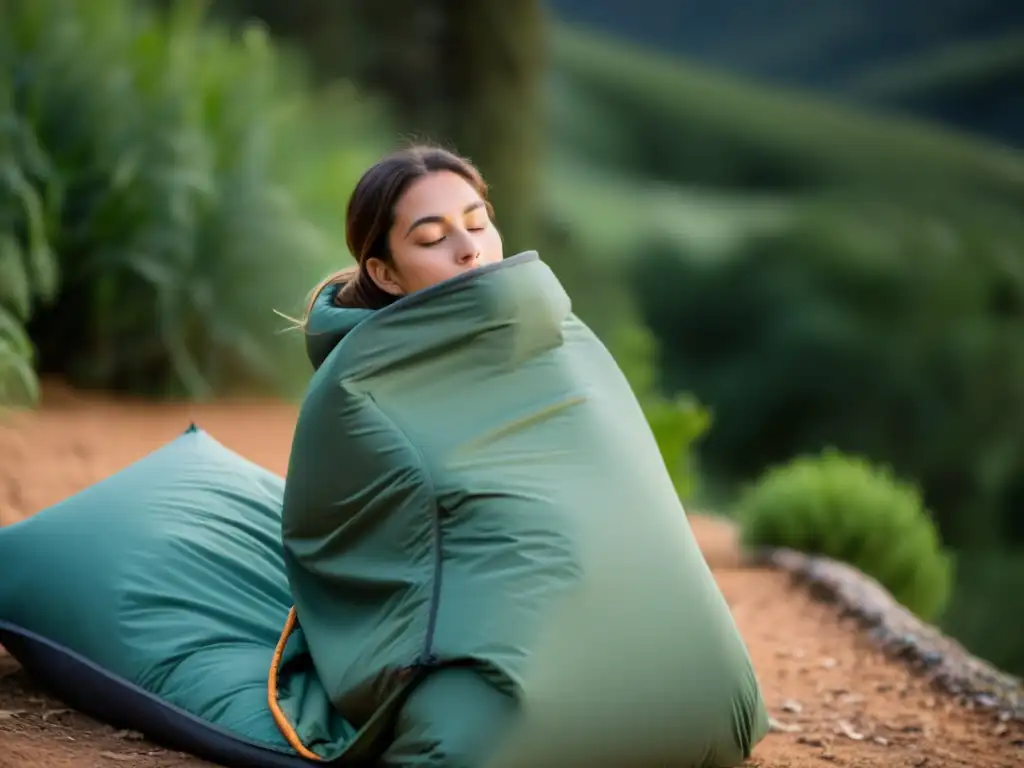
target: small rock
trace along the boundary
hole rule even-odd
[[[144,740],[146,737],[141,732],[130,730],[121,730],[114,733],[115,738],[132,741],[137,741]]]
[[[799,732],[803,729],[799,725],[782,723],[774,718],[769,718],[769,727],[772,732],[793,733]]]
[[[881,746],[888,746],[889,742],[886,738],[880,736],[876,736],[872,738],[873,742]]]
[[[796,742],[807,746],[819,748],[824,747],[824,743],[821,739],[809,737],[798,737]]]
[[[933,651],[923,653],[920,660],[924,666],[928,668],[934,667],[940,665],[944,660],[943,654]]]
[[[854,729],[852,725],[846,721],[840,720],[837,724],[839,731],[848,738],[852,740],[859,741],[863,740],[865,738],[864,734],[860,733]]]
[[[782,710],[791,713],[801,713],[803,709],[802,705],[797,701],[792,699],[788,699],[782,703]]]
[[[838,661],[834,658],[830,657],[824,657],[820,662],[820,666],[823,668],[830,669],[835,667],[838,665]]]
[[[979,705],[986,708],[992,708],[998,706],[998,701],[993,695],[983,693],[974,697],[974,701]]]

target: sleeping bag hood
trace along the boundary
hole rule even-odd
[[[307,350],[315,371],[301,407],[285,486],[282,539],[297,621],[281,666],[307,652],[332,706],[358,733],[346,744],[330,741],[323,710],[286,691],[281,693],[286,725],[314,756],[345,762],[381,753],[406,698],[437,670],[460,665],[515,701],[517,717],[486,763],[495,766],[731,766],[740,764],[767,730],[767,716],[747,650],[698,547],[643,413],[617,364],[593,333],[571,311],[570,300],[552,271],[531,251],[447,280],[377,311],[336,308],[327,289],[315,304],[307,328]],[[467,702],[452,701],[432,718],[461,718]]]

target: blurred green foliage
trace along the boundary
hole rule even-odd
[[[925,620],[933,621],[942,614],[949,597],[952,576],[950,559],[943,550],[935,528],[915,486],[897,479],[890,471],[860,458],[828,450],[817,456],[798,458],[770,469],[740,497],[736,510],[745,547],[784,547],[827,556],[855,566],[881,583],[899,602]]]
[[[199,3],[180,3],[164,18],[129,0],[79,4],[70,0],[16,0],[6,3],[0,43],[0,398],[32,402],[36,394],[35,370],[62,375],[75,384],[159,395],[209,396],[238,388],[289,391],[306,381],[308,369],[298,337],[280,332],[286,324],[273,310],[296,314],[313,284],[346,257],[338,221],[355,177],[377,153],[375,112],[343,87],[312,100],[300,64],[277,53],[259,27],[249,27],[235,39],[206,24]]]
[[[979,207],[901,204],[861,197],[824,200],[808,206],[787,231],[753,237],[727,257],[700,260],[667,240],[652,242],[631,269],[645,318],[664,345],[664,379],[670,389],[693,391],[717,413],[715,429],[702,446],[707,467],[734,480],[749,479],[767,465],[830,445],[868,455],[921,482],[947,537],[961,546],[988,546],[999,535],[997,519],[1015,512],[1004,492],[1024,465],[1024,314],[1024,220],[1013,212]]]
[[[956,585],[942,620],[943,628],[953,636],[971,652],[985,658],[998,667],[1020,674],[1022,670],[1021,657],[1021,617],[1024,613],[1024,547],[961,552],[955,557]]]
[[[339,2],[335,0],[212,0],[211,9],[234,24],[255,17],[265,22],[281,40],[300,46],[314,64],[319,82],[328,83],[338,78],[350,79],[366,93],[384,95],[393,127],[393,145],[413,140],[440,143],[470,158],[486,177],[507,251],[514,252],[535,247],[538,224],[535,217],[543,138],[543,84],[548,65],[547,21],[543,0],[376,0],[372,2]]]
[[[537,233],[535,215],[540,163],[542,88],[547,65],[547,29],[542,0],[378,0],[364,3],[341,3],[342,24],[332,31],[332,58],[343,74],[351,77],[370,92],[387,94],[395,113],[395,122],[401,133],[440,142],[470,158],[487,179],[498,225],[509,253],[531,248]]]

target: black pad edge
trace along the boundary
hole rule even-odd
[[[190,754],[230,768],[308,768],[319,763],[295,754],[282,753],[246,740],[198,717],[109,672],[82,656],[33,632],[0,620],[0,642],[33,680],[37,681],[65,704],[105,724],[139,732],[161,746]]]

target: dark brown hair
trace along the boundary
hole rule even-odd
[[[481,174],[468,160],[440,147],[425,145],[415,145],[390,154],[371,166],[359,180],[348,202],[346,214],[346,237],[349,251],[357,259],[357,264],[334,273],[326,278],[314,288],[306,308],[306,318],[318,297],[327,288],[340,285],[332,301],[336,306],[354,308],[381,309],[399,298],[382,289],[373,280],[365,267],[369,259],[377,258],[391,265],[393,259],[387,241],[394,222],[395,207],[408,186],[417,179],[434,172],[445,171],[456,173],[468,182],[486,202],[487,186]]]

